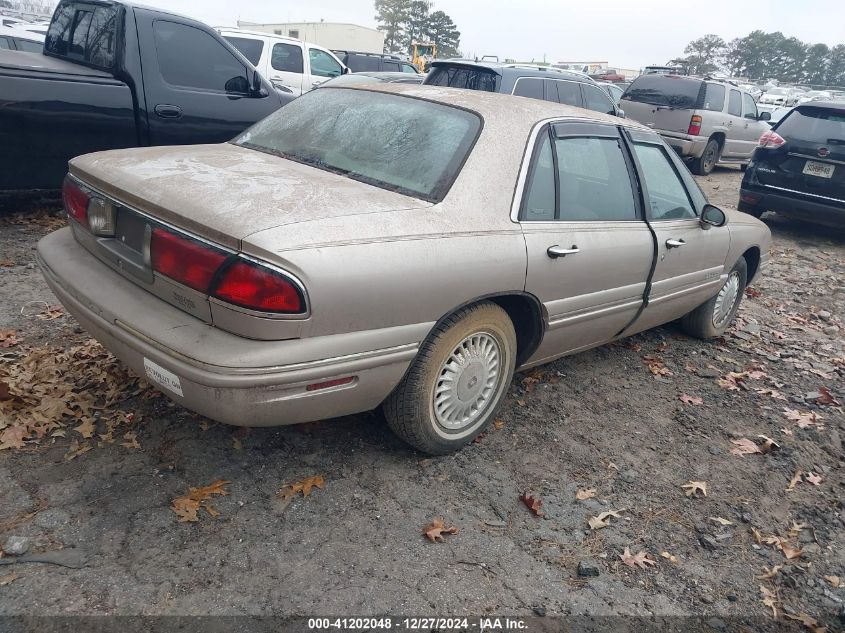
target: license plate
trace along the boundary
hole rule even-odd
[[[183,395],[180,378],[175,374],[146,358],[144,358],[144,365],[146,374],[149,379],[160,386],[182,397]]]
[[[835,167],[834,165],[808,160],[803,170],[803,174],[816,176],[818,177],[830,179],[834,172]]]

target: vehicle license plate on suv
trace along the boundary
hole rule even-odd
[[[816,176],[831,179],[835,168],[834,165],[808,160],[803,170],[803,174]]]

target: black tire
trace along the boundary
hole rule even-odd
[[[765,213],[765,209],[758,208],[747,204],[742,201],[739,201],[737,207],[738,210],[759,219]]]
[[[747,283],[747,264],[745,258],[741,257],[733,267],[726,282],[716,295],[682,318],[681,325],[685,332],[691,336],[703,339],[713,338],[722,335],[731,324],[740,306]],[[738,288],[734,299],[731,304],[730,310],[725,313],[716,313],[717,304],[720,300],[722,293],[726,290],[734,275],[737,275]]]
[[[691,171],[697,175],[707,175],[712,172],[719,159],[721,151],[721,147],[719,143],[716,139],[711,138],[708,142],[701,156],[691,161]]]
[[[740,166],[740,170],[741,172],[745,172],[746,171],[748,167],[748,163],[742,163]]]
[[[512,322],[504,310],[492,302],[484,301],[462,309],[445,319],[422,345],[417,356],[403,379],[383,404],[383,410],[389,426],[403,440],[420,451],[433,455],[445,454],[457,450],[473,440],[492,420],[506,394],[514,373],[517,349],[516,335]],[[497,347],[499,369],[488,397],[480,407],[476,418],[472,418],[464,427],[450,429],[443,425],[435,410],[436,404],[435,389],[446,387],[447,362],[455,351],[471,336],[489,336],[485,341]],[[465,390],[474,390],[487,373],[472,364],[485,362],[481,356],[470,356],[470,363],[464,366],[458,379],[454,380],[456,397],[463,382]],[[481,396],[470,395],[465,402]]]

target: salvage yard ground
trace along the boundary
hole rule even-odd
[[[734,327],[715,344],[689,339],[673,324],[515,376],[499,421],[456,455],[428,459],[397,440],[377,413],[279,429],[239,429],[215,424],[178,407],[127,374],[58,307],[34,263],[35,242],[64,221],[42,215],[0,219],[0,545],[18,551],[71,565],[26,562],[0,567],[0,614],[328,614],[701,615],[712,628],[764,630],[786,623],[809,630],[845,626],[845,342],[845,233],[767,216],[774,238],[771,264],[747,294]],[[699,180],[712,202],[726,207],[735,204],[741,173],[734,169],[720,169]]]

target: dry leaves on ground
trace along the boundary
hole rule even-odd
[[[624,510],[617,511],[611,510],[609,511],[603,512],[597,516],[592,516],[588,517],[588,521],[589,527],[593,530],[601,529],[610,525],[610,518],[622,518],[620,514]]]
[[[0,349],[6,349],[19,344],[21,341],[17,338],[17,334],[15,330],[0,329]]]
[[[432,522],[423,529],[423,535],[431,541],[433,542],[444,541],[443,534],[456,535],[459,531],[455,526],[446,527],[442,518],[435,518]]]
[[[592,488],[590,489],[578,490],[576,493],[576,500],[586,500],[595,497],[597,490]]]
[[[543,501],[538,496],[531,494],[526,490],[520,497],[520,499],[529,509],[535,516],[541,517],[545,516],[542,510]]]
[[[759,445],[753,440],[747,438],[743,438],[736,440],[730,440],[735,447],[731,449],[730,453],[741,457],[752,454],[764,454],[780,448],[780,445],[771,438],[763,435],[756,436],[764,440],[763,444]]]
[[[676,563],[678,562],[678,558],[674,555],[670,554],[668,551],[664,551],[662,552],[661,552],[660,556],[668,560],[672,563]]]
[[[804,613],[800,613],[796,615],[786,613],[785,615],[788,619],[799,622],[812,633],[826,633],[828,627],[820,626],[816,619]]]
[[[784,410],[784,415],[787,419],[796,423],[799,429],[804,429],[814,427],[820,427],[824,426],[819,421],[823,417],[814,412],[800,412],[794,409],[786,408]]]
[[[700,493],[702,496],[707,497],[708,491],[707,482],[697,481],[690,481],[689,483],[681,486],[685,491],[686,496],[689,497],[696,496]]]
[[[773,618],[777,619],[778,615],[777,607],[779,603],[777,596],[771,590],[760,584],[761,601],[763,605],[771,609]]]
[[[6,575],[0,576],[0,587],[11,584],[14,581],[21,577],[15,572]]]
[[[304,497],[308,497],[311,493],[313,488],[325,489],[326,483],[325,479],[323,475],[318,475],[309,477],[297,482],[283,486],[276,495],[287,501],[299,493]]]
[[[802,475],[801,471],[796,471],[789,483],[785,491],[789,492],[794,491],[797,484],[802,482]]]
[[[824,578],[827,581],[835,588],[839,588],[843,584],[841,579],[837,576],[833,575],[825,575]]]
[[[664,364],[662,358],[651,355],[647,355],[642,357],[647,366],[648,370],[655,376],[669,376],[673,374]]]
[[[171,510],[178,515],[178,522],[197,522],[199,518],[197,513],[200,508],[204,508],[210,516],[215,517],[221,513],[214,509],[210,502],[213,495],[227,496],[230,493],[223,488],[231,482],[224,480],[218,480],[207,486],[201,487],[189,487],[187,494],[181,497],[174,499],[171,503]]]
[[[723,526],[728,526],[735,525],[730,521],[721,517],[709,517],[710,519],[711,520]]]
[[[696,406],[702,405],[704,400],[700,397],[692,396],[686,394],[682,394],[679,396],[679,400],[684,403]]]
[[[630,567],[634,568],[638,566],[641,568],[645,569],[650,565],[655,566],[658,562],[650,558],[647,552],[640,552],[633,556],[627,546],[624,551],[620,556],[623,563]]]
[[[818,486],[822,483],[823,479],[821,476],[816,474],[812,472],[807,472],[805,476],[806,481],[816,486]]]
[[[789,561],[802,555],[803,551],[799,548],[793,546],[788,539],[775,535],[763,536],[756,528],[752,528],[752,533],[755,540],[758,544],[764,544],[769,545],[776,549],[780,550]]]
[[[778,566],[776,565],[769,569],[766,567],[763,568],[764,572],[763,574],[755,577],[756,579],[763,580],[767,580],[775,577],[779,573],[783,566]]]

